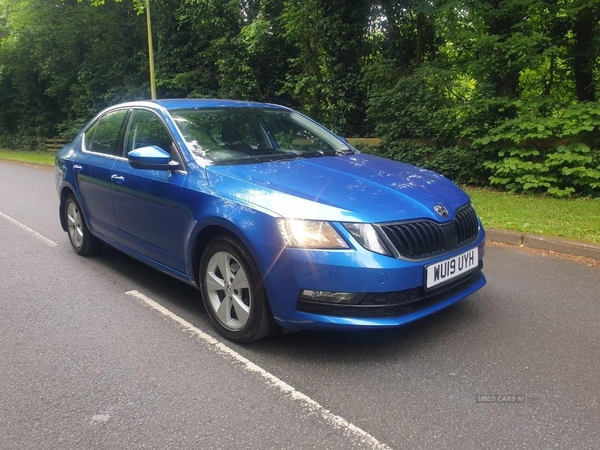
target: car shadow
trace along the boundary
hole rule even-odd
[[[478,308],[473,305],[478,301],[473,298],[469,298],[433,315],[401,327],[372,330],[340,331],[301,331],[290,334],[280,334],[258,342],[251,344],[251,351],[264,354],[290,356],[324,364],[328,364],[332,361],[359,364],[370,362],[408,359],[425,351],[438,351],[447,345],[449,339],[453,339],[475,321],[479,315]]]
[[[108,269],[131,280],[134,284],[138,285],[137,290],[169,309],[177,308],[176,315],[184,311],[188,315],[198,315],[205,320],[208,321],[201,299],[199,290],[194,287],[146,265],[112,247],[105,245],[101,253],[95,258]]]
[[[128,278],[139,287],[140,291],[203,331],[256,362],[278,360],[293,360],[297,363],[306,362],[328,364],[333,362],[360,363],[402,359],[409,359],[413,355],[447,345],[447,341],[462,333],[484,318],[480,304],[480,292],[433,315],[401,327],[375,330],[335,331],[300,331],[291,333],[279,332],[254,343],[242,345],[228,341],[222,337],[212,328],[202,302],[199,291],[195,288],[147,266],[107,245],[96,260],[106,268]]]

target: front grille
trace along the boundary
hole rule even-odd
[[[379,225],[379,227],[400,256],[409,259],[419,259],[433,256],[450,251],[477,238],[478,232],[478,220],[472,205],[467,205],[456,212],[455,219],[449,222],[441,224],[431,220],[414,221]]]
[[[298,311],[322,315],[341,317],[370,318],[379,318],[400,316],[442,301],[466,289],[478,281],[482,266],[482,262],[480,262],[479,268],[469,276],[438,289],[426,292],[422,287],[404,291],[366,294],[359,304],[352,305],[342,304],[322,303],[301,298],[298,302]]]
[[[479,228],[477,216],[473,207],[470,205],[457,211],[454,223],[455,223],[458,235],[458,245],[461,245],[477,237]]]

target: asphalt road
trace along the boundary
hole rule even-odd
[[[512,248],[488,247],[485,264],[488,285],[479,293],[441,313],[401,329],[350,333],[303,332],[274,336],[246,347],[223,341],[211,328],[196,291],[109,248],[99,257],[83,258],[76,256],[59,224],[53,171],[0,162],[0,232],[3,244],[0,261],[0,449],[161,449],[302,448],[337,449],[362,448],[429,449],[600,449],[600,271],[596,268]]]

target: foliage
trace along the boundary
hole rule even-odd
[[[149,0],[0,0],[0,144],[34,149],[47,137],[70,137],[99,110],[118,101],[149,98],[148,51],[145,16],[147,3],[151,8],[158,97],[216,97],[266,101],[287,105],[303,111],[343,136],[377,136],[385,141],[385,150],[374,151],[440,171],[453,179],[483,185],[490,184],[517,192],[546,193],[556,196],[599,195],[598,179],[600,142],[598,88],[600,53],[600,0]]]
[[[303,111],[318,120],[326,123],[340,134],[357,133],[361,134],[366,131],[363,120],[365,96],[361,83],[361,68],[360,63],[367,48],[363,38],[367,27],[369,2],[365,0],[317,0],[295,1],[287,0],[281,19],[284,27],[286,40],[293,45],[295,52],[289,60],[291,70],[286,74],[284,83],[280,93],[286,93],[303,106]]]
[[[583,102],[564,109],[553,109],[554,113],[546,116],[540,116],[539,111],[544,110],[547,102],[532,103],[524,104],[521,100],[514,102],[514,107],[522,111],[517,117],[503,121],[477,142],[484,145],[494,143],[499,146],[498,160],[486,161],[485,166],[493,171],[489,181],[494,185],[504,187],[512,192],[547,193],[553,196],[570,196],[574,194],[600,195],[600,141],[597,134],[600,129],[600,103],[592,102]]]
[[[421,138],[434,139],[441,142],[454,142],[457,137],[457,132],[453,126],[455,112],[448,97],[448,91],[452,83],[452,75],[433,64],[426,64],[413,71],[404,71],[391,69],[388,61],[382,59],[373,63],[366,78],[372,85],[376,85],[378,89],[373,89],[368,100],[368,116],[373,123],[376,135],[390,142],[395,142],[401,139],[412,138]]]
[[[104,11],[71,1],[47,2],[43,0],[2,0],[0,6],[4,21],[3,38],[0,42],[0,135],[15,141],[29,142],[72,129],[72,123],[86,121],[91,115],[109,104],[137,97],[145,90],[145,79],[140,68],[146,65],[144,54],[140,49],[144,39],[144,33],[133,34],[130,30],[141,29],[135,25],[143,20],[122,3],[108,3]]]
[[[408,139],[397,141],[392,144],[377,146],[356,146],[363,152],[411,164],[438,172],[458,183],[473,185],[480,184],[480,180],[486,176],[479,171],[485,171],[480,154],[465,146],[446,147],[436,146],[434,141],[429,140]]]

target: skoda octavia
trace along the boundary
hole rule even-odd
[[[367,329],[400,326],[439,311],[481,289],[486,282],[482,270],[485,234],[468,196],[445,177],[420,168],[358,152],[344,140],[298,112],[276,105],[237,101],[185,99],[135,102],[113,106],[99,113],[56,157],[56,183],[60,200],[60,221],[77,255],[91,255],[106,243],[150,266],[198,288],[212,324],[224,337],[242,343],[262,338],[276,329]]]

